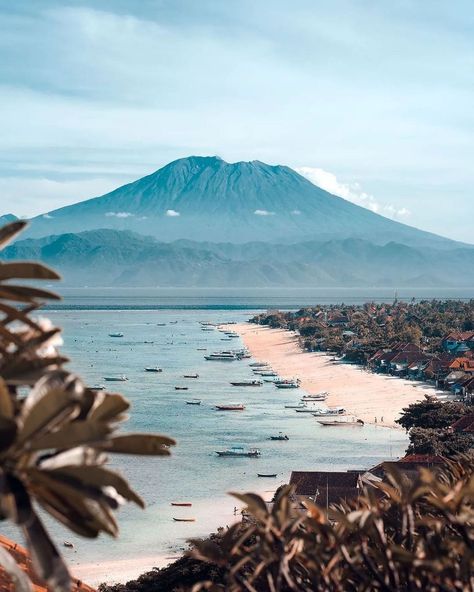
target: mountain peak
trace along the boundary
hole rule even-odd
[[[383,217],[323,190],[312,183],[287,166],[267,164],[259,160],[227,162],[218,156],[203,156],[193,155],[173,161],[151,174],[119,188],[105,195],[59,209],[34,219],[28,236],[39,236],[104,228],[133,231],[153,236],[162,241],[185,240],[240,243],[255,241],[278,243],[291,243],[309,240],[339,240],[349,238],[369,239],[382,245],[391,240],[414,245],[451,243],[445,239],[409,227]]]

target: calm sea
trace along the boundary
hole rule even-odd
[[[221,500],[229,490],[262,490],[262,479],[257,479],[257,472],[278,473],[278,479],[270,485],[288,481],[291,470],[342,470],[368,467],[382,460],[401,455],[406,445],[405,433],[372,426],[361,428],[323,428],[310,416],[284,408],[284,404],[298,402],[302,392],[279,391],[269,383],[256,389],[231,387],[229,381],[251,378],[250,360],[229,363],[205,361],[203,347],[209,351],[242,346],[240,339],[223,343],[221,332],[202,332],[200,322],[244,321],[260,309],[275,307],[293,308],[316,302],[358,302],[393,298],[393,291],[327,293],[314,291],[275,291],[272,296],[254,290],[235,298],[231,293],[162,290],[142,292],[130,290],[110,291],[64,291],[65,301],[48,311],[48,316],[64,330],[64,352],[72,358],[71,367],[91,385],[104,384],[104,376],[125,374],[129,380],[123,383],[108,383],[128,397],[133,404],[126,430],[157,432],[173,436],[178,441],[171,458],[159,459],[121,457],[114,463],[131,481],[149,505],[145,513],[129,505],[120,512],[121,538],[114,542],[105,536],[93,541],[80,540],[52,523],[53,534],[61,540],[72,540],[76,547],[68,559],[73,563],[125,558],[164,552],[182,543],[187,536],[206,533],[206,525],[173,524],[170,502],[177,499],[191,500],[199,506]],[[235,445],[260,448],[263,455],[258,459],[228,459],[216,457],[215,451]],[[241,413],[218,413],[212,405],[228,401],[245,403],[247,409]],[[399,297],[431,298],[442,294],[400,292]],[[268,437],[281,431],[289,435],[289,442],[271,442]],[[164,368],[161,374],[145,373],[144,366],[158,366]],[[202,406],[186,406],[185,399],[202,398]],[[199,373],[199,380],[184,379],[182,374]],[[111,338],[109,333],[119,331],[124,334],[124,338]],[[174,386],[188,386],[190,391],[175,391]],[[12,528],[2,528],[8,536],[14,536]],[[451,295],[466,298],[472,297],[466,292]]]

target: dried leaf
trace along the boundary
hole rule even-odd
[[[11,279],[24,279],[47,280],[55,280],[60,279],[60,275],[48,267],[42,264],[34,262],[15,262],[11,263],[0,263],[0,281]]]
[[[115,436],[102,443],[92,446],[108,452],[126,454],[149,455],[169,455],[168,447],[174,445],[175,441],[168,437],[159,435],[139,434],[129,434],[127,435]]]
[[[16,220],[0,228],[0,249],[4,247],[18,234],[24,229],[27,224],[27,222],[23,220]]]
[[[27,450],[32,451],[57,448],[62,449],[73,448],[82,445],[88,444],[90,445],[95,442],[100,441],[111,432],[112,428],[107,424],[103,422],[81,421],[76,421],[68,424],[55,431],[32,439],[24,444]]]

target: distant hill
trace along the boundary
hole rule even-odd
[[[0,252],[1,259],[39,259],[61,271],[67,285],[82,286],[197,286],[205,287],[284,286],[394,286],[399,287],[472,286],[474,276],[474,248],[457,248],[450,251],[427,248],[419,249],[393,242],[378,246],[361,239],[352,239],[324,241],[310,241],[287,245],[275,245],[259,242],[237,245],[229,243],[198,243],[187,240],[166,243],[128,231],[103,230],[69,233],[37,239],[20,240]]]
[[[144,235],[151,235],[165,243],[182,239],[195,241],[226,242],[241,244],[251,241],[286,244],[307,241],[325,241],[357,238],[381,245],[393,241],[416,247],[452,248],[456,242],[390,220],[322,190],[287,166],[271,166],[260,161],[228,163],[217,157],[202,157],[193,156],[174,161],[152,174],[117,189],[106,195],[48,212],[33,219],[27,236],[37,237],[105,228],[134,231]]]
[[[13,214],[9,213],[8,214],[0,215],[0,226],[8,223],[11,222],[18,220],[18,217]]]

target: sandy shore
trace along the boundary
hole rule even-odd
[[[187,546],[187,539],[204,537],[222,527],[230,526],[241,519],[240,511],[244,505],[235,498],[229,495],[211,500],[202,500],[198,502],[194,502],[192,508],[173,508],[170,513],[177,517],[195,517],[197,522],[183,523],[173,523],[171,517],[168,530],[169,538],[173,542],[168,551],[159,550],[156,554],[151,553],[152,545],[146,546],[146,551],[138,557],[110,559],[103,559],[98,555],[97,561],[85,563],[75,563],[73,556],[66,557],[73,576],[93,586],[103,583],[113,584],[118,583],[125,583],[156,567],[161,568],[165,567],[180,557]],[[275,490],[264,488],[255,491],[266,500],[270,501]],[[236,515],[233,508],[237,508]]]
[[[269,328],[251,324],[240,324],[231,326],[242,338],[245,344],[256,360],[268,362],[277,373],[284,378],[300,378],[302,389],[312,394],[327,390],[329,394],[325,403],[330,406],[343,406],[351,413],[368,423],[375,423],[389,427],[399,427],[394,422],[399,416],[402,409],[410,404],[423,399],[425,394],[434,395],[435,391],[433,387],[422,383],[370,373],[357,366],[332,361],[330,356],[320,353],[305,352],[301,350],[295,333],[284,330]]]

